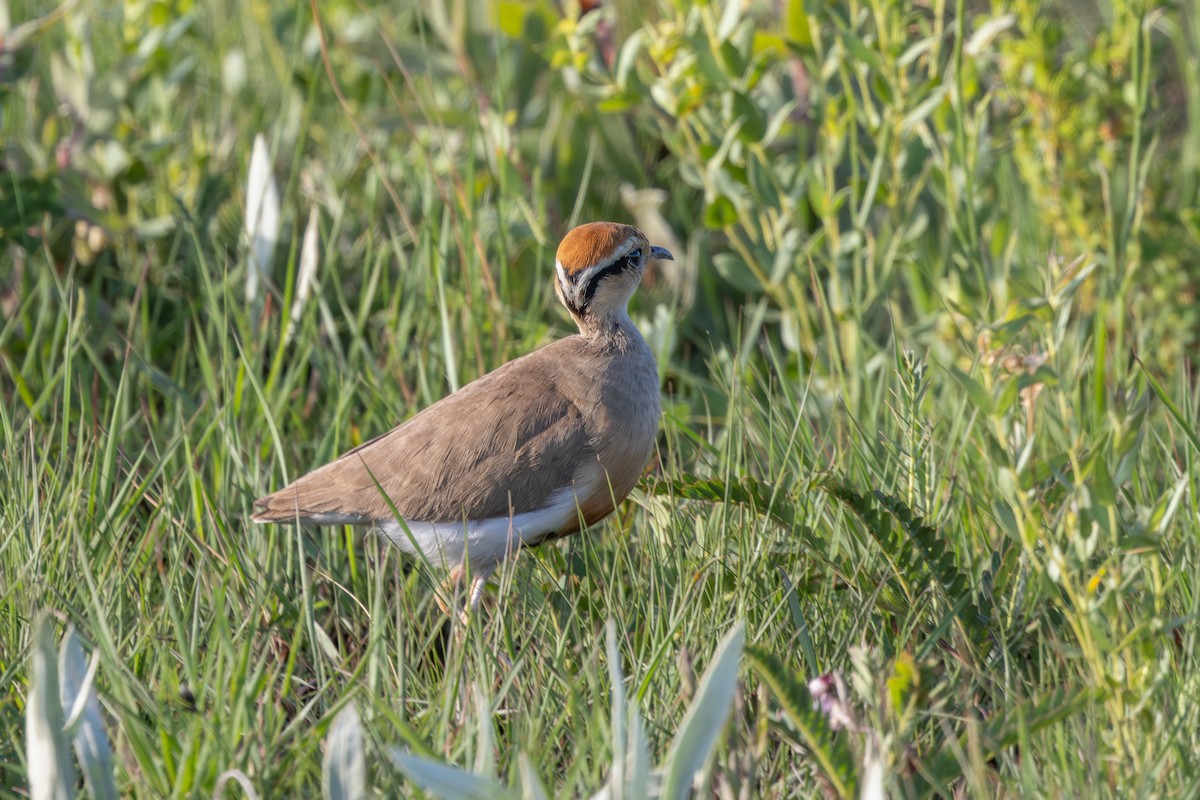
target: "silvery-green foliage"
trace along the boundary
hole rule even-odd
[[[63,711],[60,702],[58,671],[55,656],[51,616],[43,611],[34,621],[33,643],[31,655],[30,686],[26,710],[26,748],[30,796],[36,800],[67,800],[76,781],[65,734]]]
[[[327,735],[325,755],[323,759],[322,780],[323,796],[328,800],[359,800],[366,797],[366,771],[362,729],[358,713],[353,704],[348,704],[336,716]]]
[[[676,800],[686,797],[707,763],[729,715],[737,685],[737,675],[745,638],[745,624],[739,621],[722,640],[671,743],[664,763],[655,771],[649,770],[650,753],[639,711],[626,697],[614,620],[607,623],[607,651],[612,692],[613,761],[607,783],[593,796],[593,800],[648,800],[655,797]],[[468,771],[393,748],[388,756],[407,777],[427,792],[449,800],[464,798],[516,798],[516,794],[506,789],[487,773]],[[524,753],[519,763],[524,798],[545,797],[545,790]],[[488,708],[478,695],[477,710],[482,716]],[[490,734],[481,733],[481,740],[490,742]],[[479,723],[486,727],[486,718]]]
[[[95,655],[89,665],[74,628],[70,628],[64,637],[59,654],[59,683],[63,710],[66,714],[65,733],[73,739],[74,749],[90,795],[97,800],[115,800],[117,793],[114,780],[114,767],[112,750],[104,726],[99,704],[93,685],[99,662]]]

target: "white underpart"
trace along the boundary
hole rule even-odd
[[[575,522],[579,516],[579,507],[583,500],[599,490],[607,490],[604,472],[596,465],[583,479],[554,491],[543,508],[514,515],[456,522],[433,522],[406,520],[404,525],[395,519],[379,522],[376,527],[403,551],[413,556],[428,559],[432,564],[447,567],[464,563],[469,558],[472,570],[489,570],[515,552],[524,544],[537,541],[547,534],[561,530]]]

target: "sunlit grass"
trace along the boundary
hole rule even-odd
[[[394,747],[526,787],[523,768],[560,796],[590,796],[614,771],[613,673],[642,718],[654,765],[662,762],[719,642],[743,621],[748,649],[732,714],[700,783],[702,795],[787,797],[859,790],[879,774],[897,797],[961,788],[973,796],[1183,795],[1197,790],[1197,390],[1189,355],[1197,343],[1196,112],[1168,114],[1169,98],[1200,98],[1196,15],[1167,6],[916,8],[881,1],[809,7],[613,5],[574,24],[535,3],[509,4],[521,25],[406,7],[370,12],[352,4],[320,3],[323,51],[310,6],[70,7],[0,66],[5,153],[0,233],[0,797],[24,796],[30,781],[26,734],[34,619],[45,608],[99,660],[96,686],[122,796],[208,796],[232,769],[262,796],[313,796],[320,791],[325,738],[342,708],[358,709],[371,791],[385,797],[416,791],[388,757]],[[460,385],[572,329],[549,288],[555,245],[572,223],[603,217],[666,227],[679,241],[680,273],[653,275],[631,310],[662,357],[665,415],[653,467],[629,503],[591,532],[522,555],[498,574],[464,640],[446,639],[432,589],[440,579],[361,531],[251,526],[249,501],[397,423]],[[247,298],[246,181],[259,132],[281,200],[274,266]],[[838,673],[853,726],[836,733],[811,707],[809,679]],[[622,186],[665,188],[663,205],[624,206]],[[613,671],[605,633],[611,619],[622,664]],[[45,11],[10,3],[13,25]]]

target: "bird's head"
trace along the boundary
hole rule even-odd
[[[565,236],[557,250],[555,291],[557,295],[585,335],[603,330],[626,314],[627,304],[642,277],[647,261],[653,259],[673,260],[672,254],[664,248],[650,245],[643,233],[633,226],[608,222],[595,222],[577,226]]]

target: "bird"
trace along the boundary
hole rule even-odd
[[[628,314],[628,305],[650,261],[674,259],[666,248],[651,245],[643,233],[629,224],[595,221],[574,227],[563,237],[556,253],[554,291],[579,330],[505,364],[444,397],[390,430],[254,502],[253,522],[262,523],[365,526],[382,534],[409,555],[449,570],[444,587],[458,591],[467,575],[471,576],[462,616],[477,608],[492,573],[518,550],[568,536],[599,522],[630,494],[653,454],[661,413],[659,376],[654,354]],[[448,614],[451,607],[439,596],[437,601]]]

